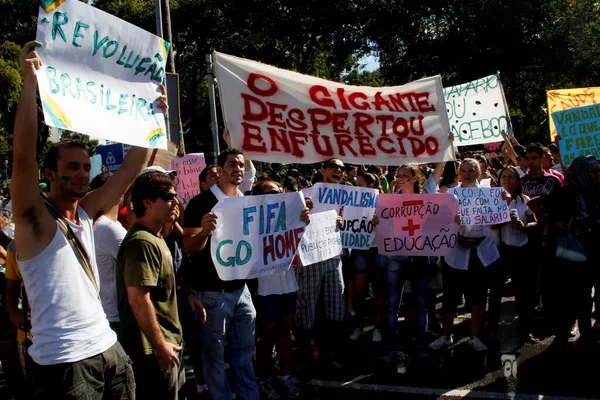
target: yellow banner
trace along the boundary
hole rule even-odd
[[[551,141],[554,141],[557,134],[555,125],[551,116],[553,112],[559,111],[600,103],[600,87],[590,87],[588,88],[578,88],[554,90],[547,91],[548,113],[548,117],[550,128],[550,135]]]

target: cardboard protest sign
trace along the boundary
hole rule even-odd
[[[225,280],[250,279],[283,271],[289,268],[300,242],[306,226],[299,218],[305,206],[304,197],[300,192],[293,193],[253,196],[230,197],[219,202],[211,211],[218,217],[217,228],[211,235],[211,255],[220,279]]]
[[[300,244],[298,252],[302,265],[309,265],[330,259],[342,253],[342,245],[340,232],[337,226],[337,212],[333,210],[312,214],[310,223],[306,228]]]
[[[259,161],[283,163],[314,163],[337,157],[349,163],[400,165],[410,162],[427,163],[454,159],[452,144],[448,139],[449,125],[444,102],[441,78],[437,76],[422,79],[402,86],[377,88],[350,86],[280,69],[253,61],[215,52],[214,57],[220,97],[224,119],[231,136],[231,146],[242,149],[249,158]]]
[[[407,255],[412,256],[445,256],[450,255],[456,245],[457,239],[458,226],[455,221],[458,210],[456,198],[450,194],[387,194],[379,196],[376,212],[378,223],[376,227],[378,249],[380,254],[391,256]]]
[[[459,146],[497,142],[502,140],[501,131],[509,132],[510,118],[499,76],[495,74],[456,86],[444,88],[444,93],[446,104],[446,109],[450,123],[451,130],[455,138],[454,143]]]
[[[562,162],[566,165],[570,165],[574,158],[581,155],[591,155],[600,160],[600,105],[595,104],[593,105],[585,106],[552,113],[551,116],[554,122],[559,136],[560,136],[559,145]]]
[[[547,91],[548,114],[551,115],[555,112],[600,103],[600,87],[589,87],[587,88],[577,88],[554,90]],[[554,141],[557,134],[557,130],[553,118],[549,118],[550,135],[551,141]]]
[[[484,187],[467,187],[469,188],[456,187],[448,190],[448,193],[453,194],[457,197],[459,212],[461,219],[461,225],[492,225],[511,221],[507,203],[502,197],[504,189],[499,187],[486,188]]]
[[[346,185],[318,183],[312,188],[313,214],[324,211],[335,210],[337,214],[342,216],[343,220],[341,231],[342,245],[345,248],[356,249],[368,249],[375,246],[375,230],[372,224],[372,218],[374,214],[379,194],[379,190]]]
[[[167,149],[165,120],[161,110],[156,107],[155,101],[159,95],[170,45],[158,37],[133,25],[77,0],[43,1],[39,10],[37,30],[37,40],[44,44],[41,48],[36,49],[42,61],[42,69],[37,73],[38,85],[46,124],[104,139],[145,147]]]
[[[168,164],[167,170],[173,170],[177,171],[177,198],[184,208],[193,197],[200,193],[199,175],[206,165],[205,158],[203,153],[189,153],[182,157],[176,156]]]

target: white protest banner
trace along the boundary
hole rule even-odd
[[[333,210],[311,214],[311,219],[310,223],[306,228],[301,240],[300,246],[298,252],[302,265],[309,265],[330,259],[342,253],[342,248],[340,231],[337,227],[337,212]]]
[[[456,86],[444,88],[444,93],[450,126],[455,139],[454,143],[458,146],[471,145],[502,141],[501,130],[509,132],[510,118],[499,76],[495,74]]]
[[[189,153],[182,157],[177,156],[170,160],[167,169],[177,171],[177,198],[184,208],[193,197],[200,193],[199,175],[206,165],[205,158],[203,153]]]
[[[342,245],[344,248],[357,249],[368,249],[375,246],[375,230],[372,224],[372,218],[374,214],[379,194],[377,189],[364,188],[355,186],[334,184],[317,183],[312,189],[313,213],[325,211],[334,210],[343,217],[343,222],[341,230]]]
[[[305,206],[304,197],[299,191],[295,193],[231,197],[219,202],[211,211],[218,217],[217,228],[211,235],[211,255],[219,277],[225,281],[241,279],[250,279],[283,271],[289,268],[301,240],[306,224],[299,219]]]
[[[440,76],[429,77],[400,86],[378,88],[346,85],[281,69],[253,61],[215,52],[214,57],[223,116],[231,137],[231,146],[242,149],[247,157],[259,161],[283,163],[316,163],[335,157],[350,163],[400,165],[410,162],[429,163],[454,159],[452,144],[448,138],[449,128]]]
[[[37,73],[38,85],[46,124],[52,126],[122,143],[145,147],[167,149],[165,120],[162,112],[154,103],[160,94],[160,87],[165,71],[166,60],[170,45],[158,37],[118,18],[77,0],[42,0],[38,15],[37,40],[44,44],[41,48],[36,49],[42,61],[42,69]]]
[[[468,187],[466,188],[459,187],[449,189],[447,193],[457,195],[459,212],[461,219],[461,225],[489,225],[498,224],[510,221],[510,217],[507,203],[502,197],[504,189],[499,187]]]
[[[378,248],[379,253],[388,256],[446,256],[451,255],[457,241],[458,224],[454,221],[458,211],[456,197],[450,194],[386,194],[379,196],[376,212],[378,223],[376,227]]]

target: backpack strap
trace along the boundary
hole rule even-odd
[[[98,298],[100,298],[99,289],[87,252],[62,214],[51,204],[46,200],[44,200],[46,206],[51,215],[57,222],[59,228],[67,240],[84,271],[92,283],[95,289]]]

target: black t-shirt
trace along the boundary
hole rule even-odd
[[[220,291],[224,290],[230,292],[237,290],[243,287],[246,281],[242,280],[224,281],[219,278],[211,256],[211,237],[208,237],[206,245],[203,250],[191,254],[191,264],[186,272],[186,281],[194,290],[201,291]],[[192,198],[185,209],[184,228],[200,228],[202,225],[201,221],[204,215],[211,211],[214,206],[219,202],[210,189]]]

